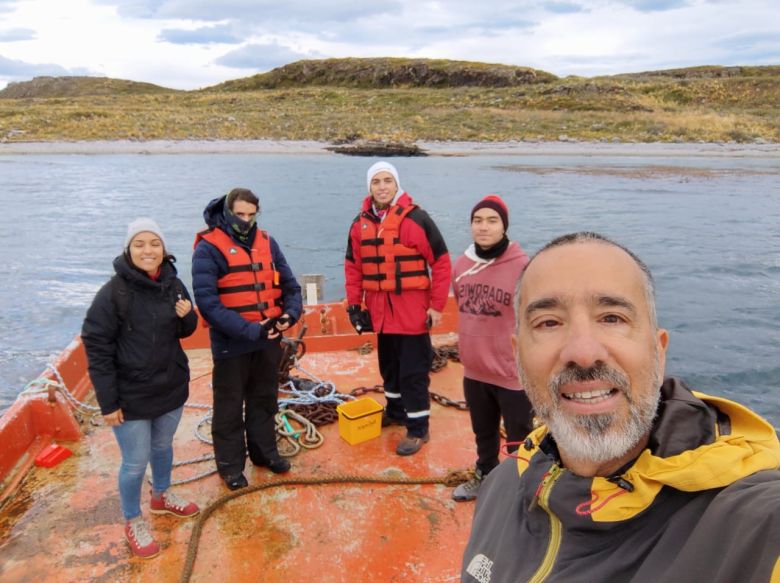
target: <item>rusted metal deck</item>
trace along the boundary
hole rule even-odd
[[[191,579],[195,581],[441,582],[459,580],[460,558],[469,532],[474,504],[453,502],[450,488],[443,485],[342,484],[287,486],[252,492],[223,504],[204,524]],[[119,449],[109,428],[82,423],[82,439],[63,443],[75,454],[50,470],[33,466],[20,477],[5,478],[6,496],[0,511],[0,580],[7,582],[52,581],[179,581],[195,520],[148,514],[149,490],[143,491],[142,508],[163,551],[150,561],[132,557],[125,542],[117,489]],[[395,446],[406,433],[403,427],[384,428],[380,437],[352,446],[339,437],[337,423],[319,428],[326,440],[319,449],[304,450],[292,459],[292,472],[280,477],[248,463],[246,473],[250,486],[283,479],[364,476],[393,479],[438,477],[473,466],[475,453],[468,412],[432,403],[431,440],[418,454],[404,458],[395,454]],[[360,354],[353,347],[369,338],[338,339],[343,348],[335,351],[311,341],[300,364],[309,372],[336,385],[340,392],[381,383],[376,366],[376,353]],[[192,374],[190,404],[211,405],[211,358],[201,332],[187,344]],[[195,438],[194,429],[206,411],[187,407],[175,439],[175,462],[212,453],[210,447]],[[228,492],[217,475],[174,487],[176,492],[205,508]],[[462,399],[462,367],[451,361],[442,371],[432,374],[431,390],[454,400]],[[328,320],[321,311],[306,317],[316,336],[346,329],[342,314]],[[213,469],[213,461],[174,468],[174,479],[183,479]],[[28,446],[28,457],[50,438],[44,434]],[[434,335],[434,344],[448,344],[456,341],[452,334]],[[451,306],[442,329],[452,331],[455,315]],[[382,395],[369,395],[384,405]]]

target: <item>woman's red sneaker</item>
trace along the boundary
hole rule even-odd
[[[151,558],[159,554],[160,549],[159,544],[152,538],[147,524],[140,515],[126,523],[124,533],[133,554],[138,557],[146,559]]]
[[[157,514],[169,513],[182,518],[188,518],[197,515],[201,509],[194,503],[186,501],[174,493],[167,491],[156,497],[152,491],[150,507],[151,512]]]

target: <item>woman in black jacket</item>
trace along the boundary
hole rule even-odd
[[[191,517],[199,512],[199,507],[169,491],[173,455],[172,441],[188,396],[189,365],[179,339],[191,335],[197,327],[197,317],[185,287],[177,277],[173,256],[167,254],[163,235],[156,222],[148,218],[140,218],[129,224],[124,253],[113,261],[116,274],[97,293],[83,323],[82,340],[86,350],[89,372],[105,423],[113,428],[123,457],[119,473],[119,489],[122,510],[126,521],[125,536],[134,555],[145,558],[157,556],[159,548],[141,515],[140,498],[147,465],[151,463],[153,485],[151,495],[150,512],[169,513],[181,517]]]

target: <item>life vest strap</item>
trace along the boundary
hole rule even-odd
[[[282,300],[275,300],[271,303],[265,302],[260,302],[255,304],[251,304],[243,306],[232,307],[227,308],[238,313],[251,312],[259,311],[261,313],[270,308],[275,306],[280,307],[284,306]]]
[[[421,255],[415,254],[413,255],[399,255],[395,256],[395,262],[397,263],[405,261],[423,261],[426,259]]]
[[[249,271],[256,272],[261,271],[265,268],[263,263],[251,263],[249,264],[234,266],[229,266],[227,272],[230,273],[246,272]]]
[[[428,270],[420,270],[418,271],[401,271],[397,272],[397,278],[403,277],[428,276]]]
[[[262,291],[270,288],[264,282],[256,282],[258,283],[233,286],[218,287],[217,290],[219,294],[234,293],[248,291]]]
[[[394,261],[397,263],[408,261],[424,261],[425,259],[422,255],[416,254],[411,255],[399,255],[395,256]],[[367,256],[362,258],[362,263],[375,264],[382,264],[385,260],[383,256]]]
[[[382,245],[388,243],[382,238],[373,238],[369,239],[361,239],[361,246],[377,246]],[[393,237],[391,243],[394,244],[400,244],[400,237]]]
[[[428,276],[428,270],[418,270],[416,271],[399,271],[394,275],[394,279],[399,279],[405,277]],[[388,279],[387,275],[383,273],[377,274],[364,274],[363,279],[367,281],[383,281]]]

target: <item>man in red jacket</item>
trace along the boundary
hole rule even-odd
[[[413,455],[429,440],[429,417],[430,413],[429,374],[433,353],[429,332],[430,327],[439,324],[448,294],[451,264],[446,245],[436,225],[425,211],[414,204],[411,197],[401,188],[396,167],[386,162],[378,162],[369,169],[367,175],[368,196],[363,201],[360,214],[354,219],[350,229],[345,262],[346,291],[350,320],[358,332],[373,330],[377,332],[379,368],[383,379],[387,406],[381,425],[406,425],[408,435],[397,445],[396,454]],[[364,301],[368,314],[360,309]]]

